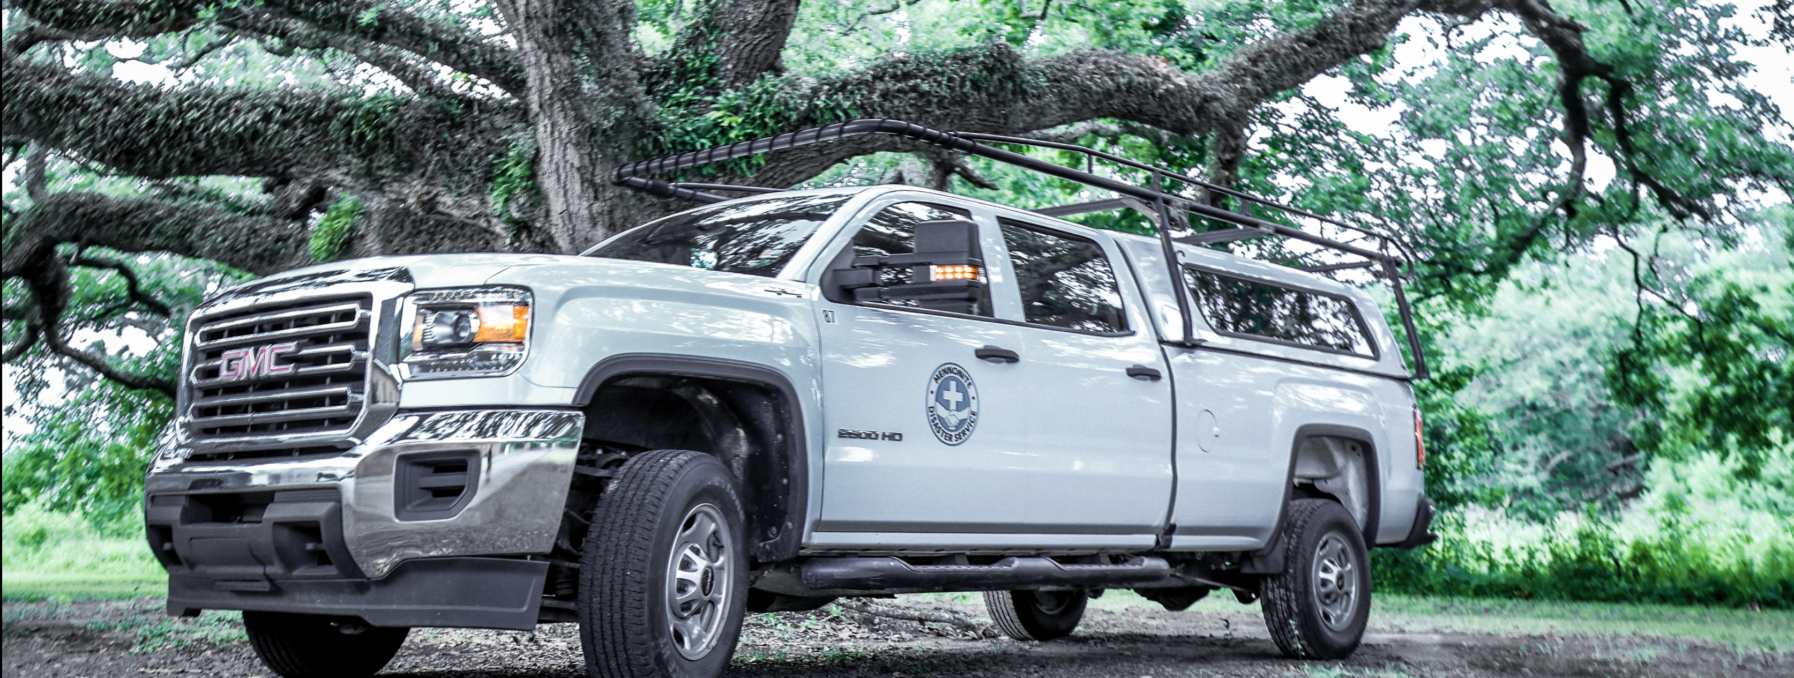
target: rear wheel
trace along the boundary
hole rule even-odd
[[[1327,499],[1300,499],[1291,503],[1288,523],[1279,538],[1283,539],[1286,556],[1284,572],[1264,578],[1261,587],[1262,608],[1272,637],[1286,655],[1299,658],[1338,659],[1350,656],[1360,644],[1368,619],[1371,600],[1371,575],[1363,538],[1351,517],[1341,505]]]
[[[988,591],[984,593],[986,606],[997,628],[1009,637],[1019,640],[1052,640],[1070,635],[1079,623],[1088,603],[1088,596],[1082,591]]]
[[[600,496],[584,546],[578,614],[582,644],[591,675],[601,678],[710,678],[723,675],[733,654],[741,627],[748,586],[741,501],[730,474],[718,459],[698,452],[665,450],[642,453],[621,467],[618,479]]]
[[[268,667],[285,678],[360,678],[376,674],[394,657],[408,634],[409,629],[372,627],[356,619],[284,613],[245,611],[243,615],[245,629],[253,648]]]

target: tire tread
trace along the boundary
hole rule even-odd
[[[695,464],[715,464],[726,478],[729,472],[715,457],[699,452],[679,450],[657,450],[637,455],[624,464],[597,501],[582,557],[578,614],[582,644],[589,673],[593,678],[662,678],[656,643],[646,620],[653,619],[652,569],[628,566],[653,562],[657,522],[678,480]],[[733,642],[726,648],[719,645],[716,651],[732,652]]]
[[[1332,513],[1350,516],[1336,502],[1323,499],[1298,499],[1291,502],[1287,522],[1279,535],[1286,558],[1283,572],[1264,577],[1260,584],[1259,596],[1268,631],[1279,648],[1287,657],[1307,659],[1339,659],[1349,656],[1357,647],[1362,631],[1346,647],[1333,647],[1310,636],[1319,636],[1319,618],[1308,619],[1303,596],[1307,595],[1307,564],[1311,555],[1304,552],[1304,539],[1315,520],[1323,520]],[[1361,604],[1368,606],[1371,590],[1367,584],[1360,589]],[[1362,565],[1368,569],[1369,563],[1367,558]]]

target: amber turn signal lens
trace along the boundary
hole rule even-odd
[[[956,280],[976,280],[978,276],[978,268],[970,265],[937,265],[932,267],[931,274],[931,280],[935,281]]]
[[[495,304],[478,307],[479,326],[474,343],[496,342],[507,343],[523,343],[526,339],[530,316],[530,307],[526,305]]]

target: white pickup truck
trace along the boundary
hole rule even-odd
[[[691,209],[619,234],[580,256],[485,254],[383,257],[315,266],[254,281],[210,299],[190,319],[178,416],[146,479],[148,540],[169,573],[170,613],[241,609],[251,642],[271,668],[287,677],[369,675],[386,665],[412,627],[532,628],[540,622],[577,622],[594,676],[720,676],[728,666],[745,611],[810,610],[839,597],[982,590],[998,627],[1015,638],[1047,640],[1073,633],[1089,597],[1120,587],[1180,610],[1217,588],[1260,601],[1276,643],[1293,657],[1340,658],[1356,649],[1370,613],[1369,546],[1417,546],[1430,540],[1418,414],[1399,344],[1369,295],[1323,276],[1179,241],[1090,229],[1044,214],[916,187],[878,186],[766,193]],[[716,200],[685,185],[654,183],[649,189]]]

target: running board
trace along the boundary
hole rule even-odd
[[[801,574],[804,584],[814,589],[862,590],[1001,590],[1042,586],[1125,588],[1130,586],[1161,583],[1172,577],[1172,569],[1166,560],[1156,557],[1136,557],[1123,564],[1065,564],[1043,557],[1009,557],[988,565],[913,565],[895,557],[849,557],[845,558],[816,558],[804,563]]]

